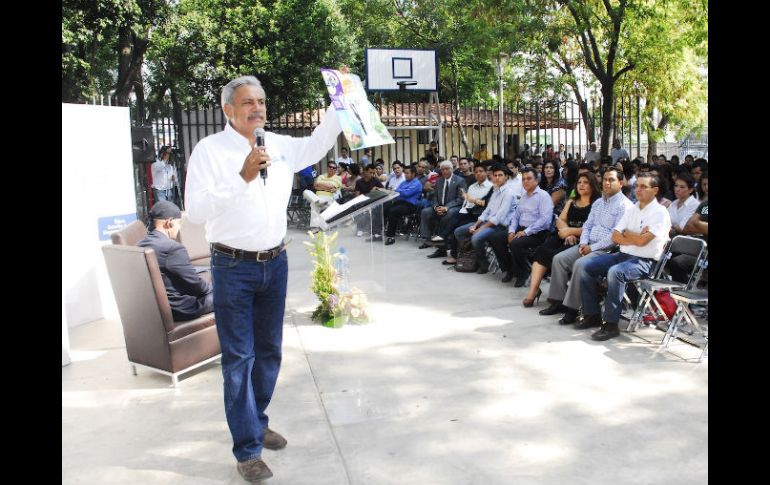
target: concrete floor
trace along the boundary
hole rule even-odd
[[[351,254],[352,284],[368,292],[374,321],[368,325],[329,329],[310,322],[309,315],[317,302],[309,287],[310,258],[301,242],[308,239],[303,231],[289,230],[290,279],[284,333],[284,359],[274,398],[268,410],[273,428],[285,435],[290,444],[282,451],[265,450],[263,457],[276,475],[266,483],[281,484],[700,484],[708,482],[708,359],[695,364],[700,349],[676,341],[668,352],[655,352],[663,333],[650,327],[604,342],[591,341],[590,332],[557,325],[558,316],[545,317],[520,305],[526,289],[500,283],[501,274],[460,274],[425,256],[432,250],[417,250],[418,242],[399,239],[394,246],[370,245],[343,227],[339,241]],[[138,376],[131,376],[119,321],[103,320],[70,329],[72,364],[62,368],[62,483],[191,484],[244,483],[236,470],[223,408],[221,368],[216,362],[183,376],[177,388],[170,387],[170,378],[140,368]]]

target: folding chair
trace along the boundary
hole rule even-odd
[[[707,254],[706,242],[702,239],[680,235],[675,236],[657,264],[656,269],[650,277],[633,282],[640,294],[640,298],[627,327],[627,331],[632,332],[636,330],[642,321],[645,312],[650,312],[656,325],[658,321],[665,322],[671,322],[654,293],[658,291],[689,290],[693,288],[700,277]],[[687,282],[679,282],[669,279],[665,279],[661,276],[665,266],[674,254],[685,254],[693,256],[696,260]]]
[[[287,225],[296,225],[297,228],[305,228],[309,226],[311,213],[309,204],[303,197],[301,189],[292,189],[289,204],[287,208]]]
[[[497,273],[500,269],[499,263],[497,259],[494,251],[490,245],[486,244],[485,250],[487,259],[489,262],[488,272],[492,274]]]
[[[399,236],[404,237],[408,241],[412,237],[416,237],[419,232],[419,213],[417,212],[404,215],[399,223],[400,227],[398,228],[397,233]]]
[[[684,332],[691,336],[696,329],[705,339],[705,344],[697,362],[701,362],[708,349],[708,336],[698,322],[697,319],[689,307],[692,304],[708,306],[708,294],[707,290],[673,290],[670,294],[673,299],[677,302],[677,309],[668,326],[666,333],[658,350],[666,350],[672,338],[679,338],[678,333]],[[693,342],[680,338],[680,340],[693,344]]]

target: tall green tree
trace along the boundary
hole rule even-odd
[[[708,27],[707,3],[681,0],[649,2],[635,19],[634,26],[630,33],[625,55],[635,58],[637,67],[623,81],[626,91],[638,93],[645,101],[642,124],[648,136],[648,150],[647,157],[650,162],[657,149],[657,143],[669,131],[681,138],[693,131],[699,131],[706,123],[708,99],[707,81]]]
[[[154,89],[163,94],[170,89],[179,99],[197,102],[218,103],[222,86],[235,77],[248,74],[257,75],[268,93],[268,108],[273,116],[284,111],[297,109],[323,96],[325,88],[320,72],[321,67],[334,67],[352,61],[353,39],[335,2],[331,0],[228,0],[180,0],[172,21],[165,23],[155,37],[148,56],[152,67]]]
[[[116,53],[118,25],[137,13],[137,3],[117,0],[96,2],[84,0],[62,0],[62,102],[86,102],[95,94],[104,93],[114,89],[117,69]]]
[[[704,67],[707,50],[707,2],[690,2],[683,0],[547,0],[530,2],[529,6],[534,17],[540,20],[539,35],[541,41],[530,44],[535,62],[546,62],[557,70],[565,84],[570,87],[579,104],[590,142],[595,140],[594,135],[597,124],[601,127],[601,154],[608,153],[612,131],[615,99],[620,91],[634,93],[645,99],[644,123],[650,140],[649,150],[655,150],[655,140],[660,139],[667,128],[688,129],[701,123],[706,100],[704,83],[695,66]],[[602,98],[601,118],[598,123],[592,117],[580,88],[598,85]],[[664,74],[670,69],[671,75]]]
[[[613,112],[615,96],[615,86],[625,73],[635,68],[635,60],[623,58],[620,54],[626,43],[628,30],[629,0],[555,0],[555,6],[566,11],[571,22],[565,25],[564,32],[573,39],[581,53],[586,66],[598,81],[603,101],[601,117],[601,155],[608,155],[613,123]]]
[[[365,10],[356,0],[342,0],[342,10],[351,20],[360,47],[355,59],[362,59],[364,47],[391,47],[436,49],[439,66],[439,87],[441,99],[450,99],[458,119],[460,103],[492,100],[497,84],[494,62],[502,52],[510,52],[517,27],[517,13],[521,11],[522,1],[508,0],[492,2],[476,0],[374,0],[365,3]],[[471,151],[464,129],[460,124],[460,138],[467,152]],[[394,99],[399,99],[406,95],[390,95]],[[363,63],[356,66],[363,69]]]
[[[127,105],[131,93],[135,91],[140,118],[144,119],[144,89],[142,68],[152,29],[167,12],[168,6],[165,0],[104,0],[97,2],[81,0],[62,0],[62,101],[84,102],[93,94],[113,91],[119,105]]]

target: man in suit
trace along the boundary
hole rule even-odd
[[[430,241],[441,243],[450,236],[451,232],[456,225],[458,214],[464,200],[460,189],[466,190],[467,186],[463,178],[453,174],[453,167],[451,161],[443,161],[440,165],[440,177],[436,183],[432,206],[424,208],[421,212],[420,231],[421,236],[427,239],[431,237],[431,228],[438,222],[437,234]],[[443,246],[428,256],[433,258],[446,256],[446,248]],[[428,247],[424,243],[421,248]]]
[[[172,312],[175,321],[193,320],[207,313],[213,312],[213,296],[211,283],[201,278],[192,265],[187,251],[184,246],[177,241],[182,217],[180,209],[173,203],[168,201],[157,201],[149,211],[149,231],[146,237],[137,243],[137,246],[152,248],[155,252]]]

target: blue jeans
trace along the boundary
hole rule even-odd
[[[164,200],[173,202],[174,198],[174,189],[160,189],[152,188],[154,200],[156,202]]]
[[[606,323],[617,323],[620,317],[622,300],[628,282],[646,277],[649,273],[655,261],[651,259],[637,257],[621,252],[609,254],[599,254],[587,260],[580,275],[580,289],[584,315],[589,316],[598,315],[600,311],[597,290],[597,284],[602,276],[607,275],[608,288],[603,318]]]
[[[263,431],[268,425],[268,418],[265,411],[271,400],[280,367],[283,323],[287,286],[288,268],[286,251],[282,251],[275,259],[266,262],[248,261],[233,258],[213,250],[211,262],[216,326],[222,352],[221,362],[224,381],[224,402],[227,421],[233,440],[233,452],[237,460],[241,462],[260,457],[263,446]]]

